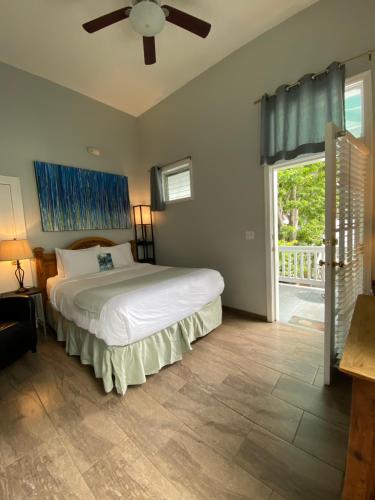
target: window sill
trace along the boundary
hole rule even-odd
[[[166,205],[170,205],[177,204],[182,202],[193,201],[194,199],[193,197],[189,197],[187,198],[183,198],[175,200],[166,201],[165,203]]]

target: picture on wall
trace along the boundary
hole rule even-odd
[[[43,231],[69,231],[115,229],[127,229],[131,227],[130,208],[127,177],[119,175],[36,161],[34,163]]]

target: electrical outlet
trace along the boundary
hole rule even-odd
[[[246,231],[245,233],[245,237],[246,241],[251,241],[255,239],[255,232],[253,231]]]

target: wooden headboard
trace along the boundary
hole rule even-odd
[[[57,269],[56,256],[55,252],[45,253],[44,248],[39,247],[32,249],[36,260],[36,264],[37,286],[43,290],[44,299],[47,299],[46,288],[47,279],[57,275]],[[95,237],[91,237],[78,240],[69,245],[66,249],[77,250],[88,248],[99,245],[105,247],[115,246],[117,244],[112,241],[105,238]],[[133,257],[135,261],[137,261],[135,240],[130,241]]]

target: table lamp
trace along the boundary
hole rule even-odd
[[[29,259],[33,257],[32,251],[28,240],[24,239],[17,240],[16,238],[12,240],[4,240],[0,241],[0,261],[16,261],[17,268],[15,274],[19,284],[19,289],[18,287],[17,293],[22,293],[27,291],[28,289],[24,287],[23,281],[24,279],[24,271],[21,267],[20,260]]]

